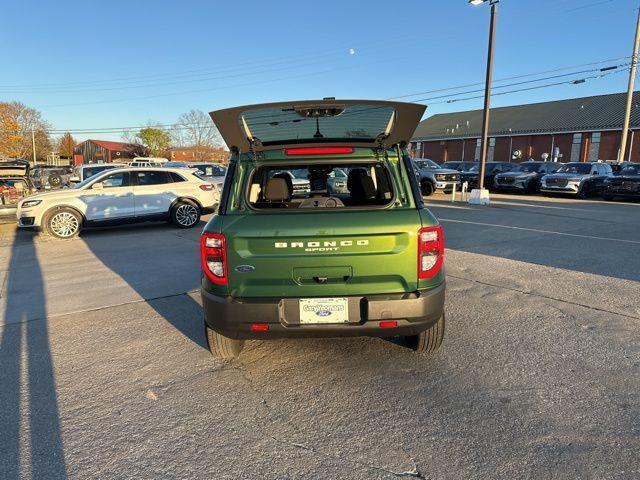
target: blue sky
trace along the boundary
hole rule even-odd
[[[193,109],[209,110],[242,104],[330,96],[346,98],[385,98],[484,81],[489,15],[489,6],[471,7],[466,0],[324,1],[171,1],[157,0],[67,1],[47,2],[25,0],[3,4],[2,23],[0,100],[17,100],[39,109],[55,129],[71,129],[138,126],[150,120],[165,124],[173,123],[180,113]],[[635,25],[636,0],[504,0],[500,1],[496,45],[495,75],[497,79],[630,55]],[[622,72],[578,85],[566,85],[495,97],[492,105],[498,106],[625,91],[627,78]],[[482,108],[482,99],[447,104],[431,100],[427,114]],[[73,134],[78,138],[119,139],[120,133]],[[410,100],[439,95],[428,94],[406,98]]]

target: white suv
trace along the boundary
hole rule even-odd
[[[58,238],[70,238],[78,234],[83,227],[161,220],[168,220],[181,228],[191,228],[198,224],[201,214],[214,212],[219,202],[219,190],[196,172],[175,168],[122,168],[109,170],[91,177],[72,188],[29,196],[18,204],[17,215],[19,227],[37,227]]]

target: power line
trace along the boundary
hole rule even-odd
[[[610,75],[624,72],[628,69],[623,69],[615,71],[601,74],[602,75],[596,75],[579,79],[575,79],[567,81],[548,84],[525,88],[496,93],[491,95],[492,97],[521,92],[553,87],[556,86],[573,84],[576,85],[584,83],[589,80],[596,79],[600,79]],[[484,97],[482,95],[476,96],[431,103],[432,104],[454,103],[482,98]],[[418,102],[427,101],[428,99],[415,100]]]
[[[576,85],[584,83],[589,80],[600,79],[615,74],[627,71],[626,67],[612,71],[608,70],[598,75],[594,75],[580,78],[574,78],[564,81],[505,91],[492,93],[492,97],[510,94],[549,88],[556,86],[573,84]],[[97,129],[62,129],[50,130],[49,133],[65,133],[88,134],[109,133],[113,134],[118,133],[125,133],[139,130],[146,126],[140,126],[136,127],[113,127]],[[172,130],[184,130],[192,128],[195,126],[208,126],[213,127],[213,124],[208,122],[205,124],[197,124],[190,126],[182,126],[175,124],[151,125],[148,127]],[[483,98],[483,95],[461,98],[450,98],[455,95],[441,96],[436,98],[448,98],[451,99],[435,102],[429,103],[432,105],[437,104],[454,103]],[[416,103],[428,101],[434,98],[424,98],[415,100]],[[526,82],[518,82],[510,85],[502,85],[504,87],[520,85]],[[558,76],[539,79],[535,81],[542,81],[551,79]],[[279,123],[285,123],[289,120],[286,120]]]
[[[563,71],[579,68],[597,65],[604,63],[615,62],[623,60],[627,60],[631,57],[625,56],[622,57],[614,58],[582,64],[557,68],[538,72],[501,78],[502,79],[494,80],[494,83],[499,83],[505,81],[513,80]],[[393,100],[440,92],[455,90],[463,88],[467,88],[480,85],[484,85],[484,82],[477,82],[475,83],[467,84],[419,92],[392,97],[387,98],[387,100]]]

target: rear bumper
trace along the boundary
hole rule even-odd
[[[1,204],[0,207],[0,217],[16,217],[17,207],[17,205],[13,205],[11,204],[7,205]]]
[[[427,329],[437,322],[444,312],[445,282],[434,288],[406,294],[375,295],[359,297],[349,297],[350,311],[355,310],[360,312],[352,322],[343,324],[302,325],[294,319],[287,319],[284,311],[297,305],[298,298],[283,298],[238,299],[217,296],[201,288],[205,322],[210,328],[227,337],[237,339],[256,339],[308,337],[376,336],[415,335]],[[383,320],[397,320],[397,328],[381,328],[379,322]],[[269,324],[269,331],[251,331],[251,324]]]

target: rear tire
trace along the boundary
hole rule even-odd
[[[434,188],[430,181],[423,181],[421,185],[421,189],[423,196],[431,196],[434,192]]]
[[[212,355],[220,359],[232,359],[237,358],[243,349],[245,341],[228,338],[216,332],[207,325],[205,323],[205,327],[208,347]]]
[[[201,215],[200,207],[190,202],[180,201],[171,210],[171,220],[173,224],[180,228],[190,228],[195,227],[199,223]]]
[[[437,322],[428,329],[416,335],[406,336],[404,338],[407,347],[417,352],[430,354],[436,352],[440,347],[444,338],[445,328],[445,315],[444,312]]]

